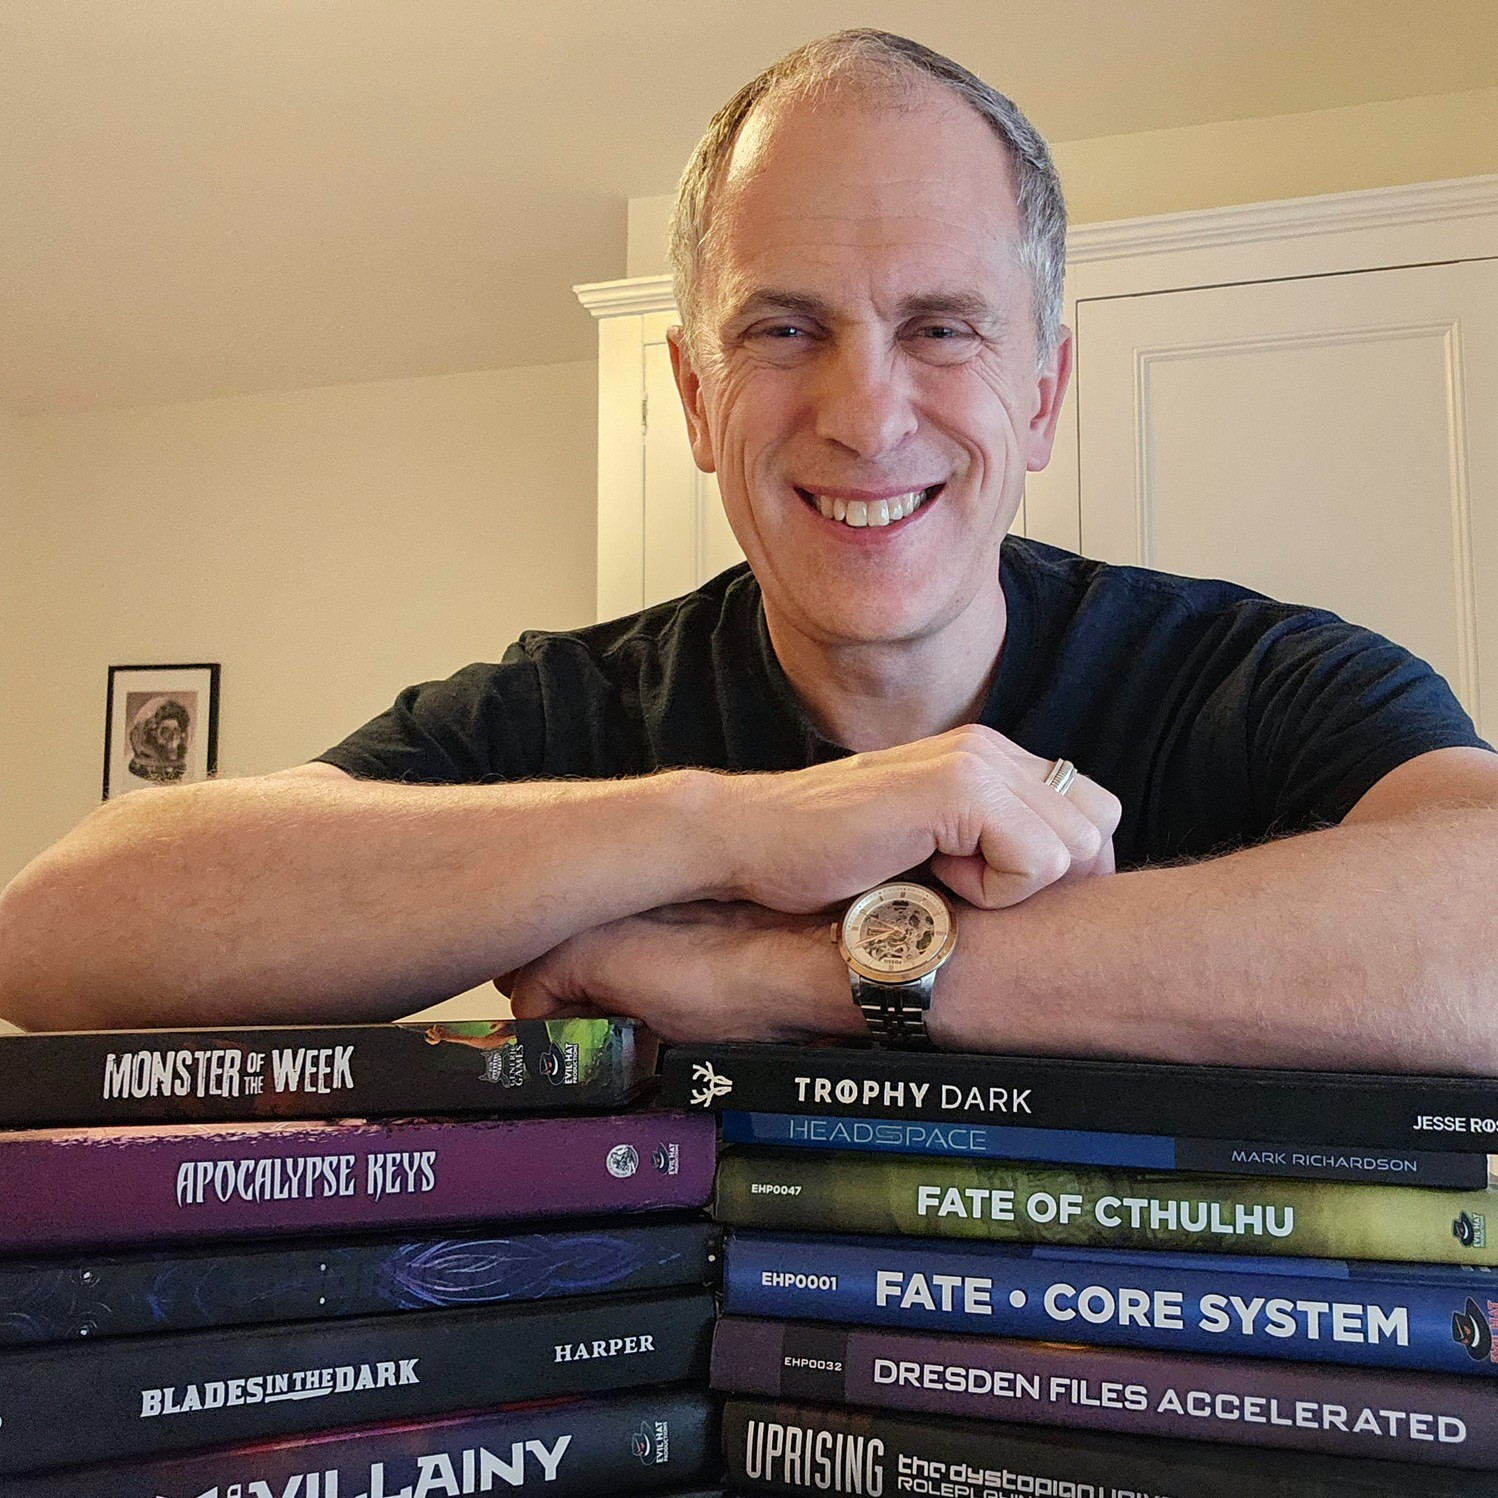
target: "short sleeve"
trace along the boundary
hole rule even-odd
[[[1261,814],[1272,833],[1284,833],[1340,821],[1368,790],[1395,767],[1425,752],[1448,747],[1487,747],[1445,680],[1430,665],[1384,637],[1320,611],[1306,611],[1280,623],[1267,637],[1257,661],[1248,702],[1249,776]]]
[[[392,706],[317,758],[361,779],[390,780],[416,784],[463,784],[525,779],[540,775],[545,751],[545,725],[542,697],[535,664],[520,644],[510,646],[500,664],[472,664],[447,679],[410,686],[399,694]]]

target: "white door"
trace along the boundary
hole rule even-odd
[[[1498,715],[1498,260],[1475,260],[1082,301],[1076,305],[1081,548],[1087,555],[1197,576],[1227,577],[1284,600],[1322,605],[1398,640],[1440,669],[1478,724],[1483,697]]]
[[[664,334],[675,316],[648,319],[643,342],[645,394],[644,423],[644,603],[649,604],[675,597],[744,559],[724,515],[714,475],[700,472],[692,457]]]

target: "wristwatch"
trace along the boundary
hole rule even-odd
[[[855,898],[837,929],[839,952],[848,965],[853,998],[863,1013],[876,1043],[894,1048],[929,1049],[932,1045],[925,1025],[936,974],[957,943],[955,911],[940,893],[923,885],[903,880],[881,885]]]

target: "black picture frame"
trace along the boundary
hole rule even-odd
[[[217,773],[221,666],[218,662],[111,665],[108,669],[102,786],[102,800],[152,785],[199,782]],[[152,716],[138,725],[131,722],[133,705],[135,717],[150,707]]]

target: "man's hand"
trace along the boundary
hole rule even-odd
[[[1121,815],[1117,798],[1081,775],[1064,797],[1043,784],[1049,765],[991,730],[972,724],[926,740],[793,772],[711,777],[727,803],[717,805],[727,899],[666,906],[580,932],[515,972],[496,980],[521,1019],[619,1013],[640,1019],[667,1040],[788,1040],[867,1033],[831,932],[833,907],[873,885],[924,864],[963,901],[992,909],[1017,904],[1053,883],[1113,872],[1112,836]]]
[[[828,916],[788,916],[750,905],[704,902],[674,906],[619,920],[577,935],[517,972],[494,981],[510,995],[515,1015],[527,1019],[608,1014],[635,1017],[668,1041],[797,1040],[833,1035],[858,1037],[867,1033],[863,1017],[852,1001],[847,971],[832,940]]]
[[[825,908],[929,861],[932,873],[961,898],[976,907],[1012,906],[1059,880],[1113,871],[1112,837],[1122,813],[1116,796],[1080,775],[1064,797],[1043,783],[1050,764],[982,725],[966,725],[931,738],[791,772],[720,777],[729,806],[722,825],[722,851],[732,896],[780,911],[803,913]]]

